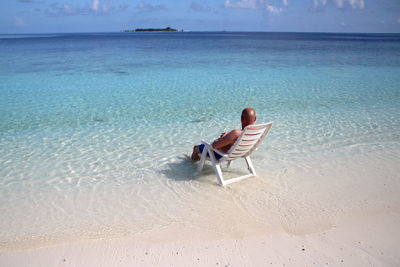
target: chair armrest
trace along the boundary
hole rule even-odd
[[[207,146],[208,146],[212,147],[212,143],[208,141],[202,140],[201,139],[201,143]]]
[[[217,153],[221,156],[224,156],[228,154],[226,153],[216,149],[213,149],[213,151]]]
[[[221,151],[217,149],[215,149],[212,147],[212,143],[208,142],[209,141],[202,140],[201,143],[210,148],[215,152],[221,156],[225,156],[226,154],[226,153]]]

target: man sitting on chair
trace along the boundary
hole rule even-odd
[[[235,129],[227,133],[225,132],[221,134],[219,138],[212,143],[212,147],[226,153],[231,147],[235,142],[238,137],[242,134],[242,131],[246,126],[255,124],[256,118],[256,111],[252,108],[246,108],[242,111],[241,118],[242,130]],[[205,146],[204,144],[200,144],[202,145],[197,145],[193,147],[193,151],[191,157],[192,161],[196,161],[200,160],[200,156]],[[222,156],[215,152],[213,153],[218,161]]]

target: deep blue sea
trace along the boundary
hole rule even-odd
[[[308,170],[319,160],[328,168],[330,160],[343,157],[351,159],[353,155],[366,155],[366,160],[374,161],[377,152],[382,157],[399,159],[400,131],[400,34],[281,33],[237,32],[177,32],[173,33],[88,33],[66,34],[0,35],[0,215],[0,247],[31,246],[74,239],[134,234],[184,220],[189,212],[211,196],[210,189],[217,197],[213,200],[229,202],[234,196],[233,189],[225,191],[216,186],[211,169],[200,177],[194,174],[195,167],[182,156],[203,138],[211,140],[221,132],[240,127],[240,112],[245,107],[256,108],[258,122],[275,121],[271,133],[254,156],[254,163],[261,171],[258,180],[265,181],[282,179],[287,170]],[[248,186],[250,182],[245,182],[235,188]]]

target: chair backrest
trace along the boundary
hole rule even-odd
[[[267,123],[255,125],[250,125],[244,128],[243,132],[229,150],[224,157],[224,160],[229,160],[227,161],[233,160],[237,158],[249,156],[262,142],[264,138],[265,138],[269,131],[272,126],[272,122]]]

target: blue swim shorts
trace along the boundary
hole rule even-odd
[[[223,157],[219,154],[215,152],[214,151],[214,155],[217,160],[218,160]],[[202,153],[204,148],[205,148],[205,145],[204,144],[200,144],[199,147],[200,153]],[[209,156],[208,154],[207,152],[207,156]]]

